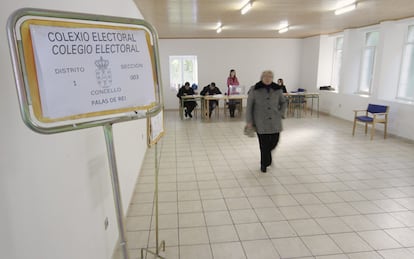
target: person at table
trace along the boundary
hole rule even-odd
[[[285,84],[284,86],[284,82],[282,78],[279,78],[277,82],[278,86],[282,89],[283,93],[287,93],[287,90]]]
[[[216,85],[214,82],[213,82],[208,85],[204,87],[200,94],[201,95],[203,96],[210,95],[222,94],[220,90]],[[218,100],[210,100],[209,103],[209,117],[211,117],[212,112],[218,104]]]
[[[239,86],[239,82],[237,77],[236,75],[236,71],[233,69],[231,69],[229,75],[229,76],[227,79],[227,83],[228,91],[227,93],[230,97],[230,95],[234,94],[231,90],[232,87],[237,87]],[[234,117],[234,114],[236,106],[239,102],[240,101],[233,100],[229,100],[228,105],[230,116],[230,117]]]
[[[193,88],[190,87],[190,83],[188,82],[186,82],[179,90],[177,94],[177,96],[181,101],[181,97],[184,96],[190,95],[194,95],[194,91]],[[192,118],[192,112],[197,105],[197,103],[193,100],[185,100],[183,104],[184,105],[185,113],[185,117],[190,116],[188,117]]]
[[[282,130],[282,118],[284,118],[286,107],[286,101],[282,90],[273,80],[274,75],[272,71],[269,70],[262,72],[261,81],[250,88],[248,95],[246,111],[246,129],[251,130],[255,129],[258,137],[261,156],[260,167],[261,172],[265,173],[272,162],[272,152],[276,147],[279,141],[280,133]]]

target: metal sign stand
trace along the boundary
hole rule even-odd
[[[89,128],[99,126],[103,126],[109,163],[119,236],[123,259],[129,259],[126,234],[125,219],[123,210],[113,137],[113,124],[128,121],[147,118],[147,114],[139,111],[147,111],[152,108],[154,113],[162,108],[162,91],[160,90],[161,82],[157,36],[155,29],[145,20],[89,14],[76,13],[38,9],[26,8],[15,11],[8,19],[7,31],[9,42],[12,64],[16,83],[21,115],[24,123],[33,131],[43,134],[52,134]],[[154,86],[148,85],[155,94],[154,98],[131,105],[119,106],[113,109],[107,108],[93,112],[86,109],[79,114],[71,114],[66,116],[49,118],[41,108],[41,94],[39,90],[37,70],[31,68],[30,64],[34,65],[35,50],[31,42],[30,25],[38,23],[51,27],[57,27],[56,22],[68,28],[77,28],[80,22],[90,29],[99,25],[101,29],[114,30],[126,29],[135,30],[143,30],[150,39],[148,43],[150,56],[148,62],[155,71]],[[158,237],[158,159],[156,154],[155,161],[155,199],[156,241],[157,247],[155,252],[147,251],[159,257]],[[161,241],[161,247],[165,252],[165,242]],[[154,149],[157,155],[157,144]],[[26,27],[22,25],[26,23]]]
[[[116,160],[114,143],[113,138],[113,131],[112,124],[109,123],[103,126],[106,143],[108,157],[110,168],[111,179],[114,198],[114,202],[116,211],[117,221],[119,233],[119,242],[122,253],[124,259],[129,259],[127,244],[126,233],[124,219],[124,215],[121,196]]]
[[[155,151],[155,184],[154,182],[155,188],[154,193],[155,213],[155,237],[156,241],[155,246],[155,252],[147,248],[142,248],[141,251],[141,259],[144,259],[144,251],[153,255],[157,258],[165,259],[165,257],[163,257],[159,254],[160,250],[161,249],[164,253],[165,249],[165,242],[163,239],[160,244],[159,241],[159,230],[158,213],[159,215],[158,208],[158,178],[159,170],[158,161],[157,143],[154,144],[155,147],[154,149]]]

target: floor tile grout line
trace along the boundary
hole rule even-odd
[[[342,203],[346,204],[355,210],[355,215],[364,217],[374,225],[378,227],[378,230],[386,232],[385,230],[395,228],[385,228],[378,225],[369,218],[368,215],[384,214],[388,215],[404,226],[398,228],[412,229],[412,226],[408,222],[399,220],[401,216],[396,217],[398,213],[412,213],[413,211],[406,207],[401,201],[410,197],[409,188],[410,185],[405,185],[396,181],[386,185],[376,184],[381,182],[380,180],[376,181],[372,180],[372,176],[378,176],[383,180],[388,180],[392,177],[384,177],[383,172],[379,172],[379,174],[362,176],[362,178],[358,176],[357,171],[345,171],[343,170],[338,173],[331,170],[324,170],[326,176],[340,176],[335,182],[336,183],[341,183],[347,186],[347,190],[332,189],[330,186],[328,190],[324,192],[328,193],[330,192],[335,193],[351,191],[362,196],[364,202],[365,201],[369,202],[383,210],[381,213],[375,212],[370,213],[369,210],[359,210],[357,206],[358,200],[355,201],[351,199],[342,200],[341,202],[337,201],[333,203],[328,201],[322,201],[319,205],[326,206],[328,210],[333,210],[327,205],[338,203]],[[300,184],[306,188],[314,183],[329,183],[329,181],[322,181],[319,177],[317,182],[309,181],[313,178],[302,178],[302,174],[297,174],[295,171],[287,170],[281,176],[288,175],[298,179]],[[402,211],[386,210],[381,207],[377,206],[376,200],[380,201],[385,200],[395,203],[406,209]],[[378,199],[367,197],[361,192],[371,189],[378,190],[378,192],[384,195],[384,199]],[[223,192],[223,187],[219,183],[221,179],[216,173],[215,168],[213,170],[214,178],[218,185],[216,189],[219,189],[223,200],[226,199]],[[257,196],[254,196],[247,195],[245,188],[249,188],[247,184],[242,186],[238,186],[244,194],[257,217],[258,215],[249,198]],[[304,208],[309,204],[306,202],[299,202],[298,206],[305,210],[309,215],[308,219],[314,219],[319,226],[319,222],[315,220],[321,217],[310,216],[310,213]],[[259,181],[260,186],[265,192],[267,197],[271,199],[272,196],[279,195],[278,193],[272,194],[268,193],[266,186]],[[175,182],[177,198],[177,205],[178,203],[178,166],[176,169],[176,180]],[[333,218],[347,217],[347,215],[334,212]],[[242,176],[244,177],[233,177],[238,183],[246,179],[247,175]],[[231,171],[238,172],[233,167],[230,161],[225,158]],[[324,193],[309,189],[304,193],[311,194]],[[291,196],[298,202],[295,196],[296,192],[289,191],[286,194]],[[401,169],[399,175],[407,178],[407,173],[403,173],[404,170]],[[200,195],[200,201],[210,199],[208,198],[202,198],[200,191],[202,190],[199,187],[198,191]],[[348,172],[353,178],[347,179],[341,176],[345,176]],[[224,154],[224,149],[219,146],[218,148]],[[279,182],[280,186],[285,187],[286,185]],[[331,236],[332,234],[325,231],[326,235]],[[311,171],[309,176],[316,176]],[[276,180],[279,175],[272,175]],[[316,195],[317,199],[321,201],[320,196]],[[205,212],[203,208],[204,219],[205,221]],[[394,191],[400,191],[399,195]],[[345,222],[343,223],[349,227],[349,225]],[[322,164],[320,168],[325,168]],[[196,181],[198,186],[200,181]],[[178,159],[174,160],[177,164]],[[253,174],[249,174],[251,178]],[[226,211],[230,211],[228,207]],[[186,131],[188,136],[189,131]],[[194,163],[192,168],[195,168]],[[275,205],[276,208],[281,208]],[[241,242],[240,237],[238,242]],[[254,175],[257,179],[257,175]],[[260,195],[262,198],[264,195]],[[261,223],[263,222],[259,219]],[[272,201],[274,203],[273,198]]]

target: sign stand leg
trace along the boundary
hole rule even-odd
[[[160,249],[165,252],[165,242],[163,239],[160,244],[159,241],[159,230],[158,213],[159,215],[158,208],[158,176],[159,172],[158,159],[158,155],[157,148],[158,144],[156,143],[154,144],[155,156],[155,188],[154,193],[155,213],[155,233],[156,243],[155,252],[152,251],[146,248],[142,248],[141,251],[141,259],[144,259],[144,251],[153,255],[157,257],[157,258],[166,259],[159,254]]]
[[[126,233],[124,219],[124,215],[120,190],[118,173],[117,168],[116,161],[114,144],[113,137],[112,124],[106,124],[102,127],[104,128],[104,132],[106,143],[108,157],[109,161],[111,177],[112,186],[117,219],[119,234],[120,246],[123,255],[122,259],[129,259],[128,251],[127,246]]]

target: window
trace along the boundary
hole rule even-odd
[[[339,89],[340,74],[342,62],[343,39],[343,38],[344,37],[337,37],[335,41],[335,45],[333,59],[333,63],[331,79],[331,86],[337,90]]]
[[[198,84],[197,61],[197,56],[169,56],[170,70],[170,88],[176,91],[186,82],[190,82],[191,86],[193,83]]]
[[[361,64],[361,68],[359,82],[359,86],[358,93],[365,94],[370,94],[375,63],[376,49],[377,44],[378,46],[379,36],[379,32],[367,32],[365,39],[365,45],[363,50]]]
[[[410,101],[414,101],[414,24],[408,27],[407,39],[404,47],[401,67],[399,84],[398,89],[397,98]]]

